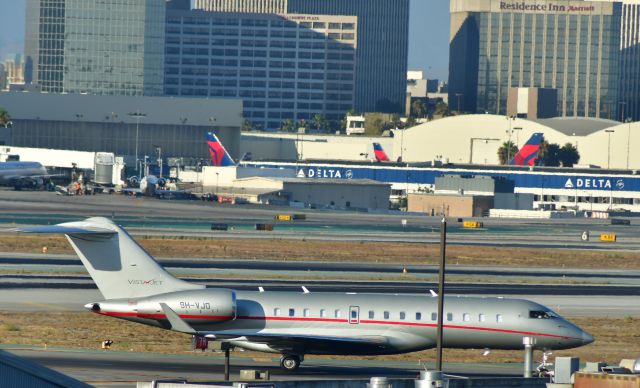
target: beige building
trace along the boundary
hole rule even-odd
[[[408,194],[408,211],[413,212],[426,213],[427,215],[453,217],[481,217],[487,214],[489,210],[493,207],[494,201],[492,196],[475,196],[453,195],[423,194]]]

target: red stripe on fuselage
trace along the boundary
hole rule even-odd
[[[449,329],[486,331],[492,332],[555,338],[566,339],[576,339],[572,337],[543,333],[486,327],[455,325],[445,325],[443,327]],[[267,316],[237,316],[237,320],[287,321],[310,322],[349,323],[348,319],[336,318],[291,317]],[[436,328],[438,324],[427,323],[377,320],[360,320],[359,324],[370,324],[396,326],[429,327]],[[165,314],[140,314],[133,312],[110,312],[100,311],[99,314],[110,316],[133,317],[159,319],[166,319]],[[200,319],[223,320],[233,319],[229,316],[188,315],[179,315],[184,319]]]

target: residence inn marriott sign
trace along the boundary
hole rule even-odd
[[[586,4],[583,1],[565,2],[527,1],[501,1],[497,2],[492,2],[491,12],[512,11],[528,12],[535,13],[542,12],[544,13],[549,12],[558,13],[565,12],[575,14],[596,12],[598,13],[602,12],[600,8],[601,4],[596,3]]]

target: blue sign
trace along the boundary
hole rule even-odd
[[[513,180],[516,188],[571,189],[577,190],[640,191],[640,176],[614,176],[596,173],[588,174],[555,173],[531,171],[454,169],[450,168],[431,168],[383,166],[314,164],[297,165],[292,163],[260,162],[243,162],[244,166],[260,168],[295,169],[296,176],[303,178],[321,179],[369,179],[387,183],[433,185],[436,177],[446,175],[470,175],[500,177]]]

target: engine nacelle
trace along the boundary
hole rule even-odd
[[[94,303],[87,304],[85,307],[97,313],[122,318],[163,320],[167,318],[160,304],[164,303],[184,320],[191,324],[218,323],[236,319],[236,298],[235,291],[228,289],[203,289],[199,290],[180,291],[156,295],[144,298],[128,299],[115,299]]]

